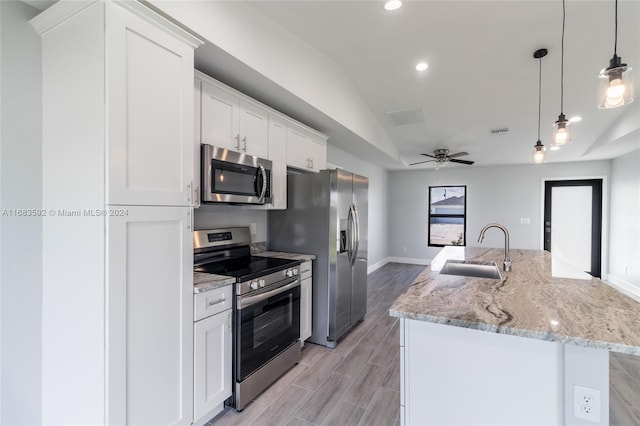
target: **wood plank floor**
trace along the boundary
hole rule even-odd
[[[239,425],[341,425],[394,426],[399,424],[399,326],[397,318],[388,317],[388,309],[424,268],[424,266],[389,263],[368,276],[368,304],[365,319],[340,341],[335,349],[329,349],[322,346],[306,343],[302,351],[302,358],[300,362],[239,413],[232,409],[227,408],[207,424],[216,426]],[[610,425],[615,426],[640,426],[640,357],[612,353],[610,364]]]

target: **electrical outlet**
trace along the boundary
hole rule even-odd
[[[256,235],[257,232],[256,223],[250,223],[250,231],[251,235]]]
[[[600,391],[593,389],[580,386],[574,385],[574,417],[597,423],[601,423],[601,406]]]

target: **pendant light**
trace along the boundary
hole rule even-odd
[[[534,52],[533,57],[539,60],[539,69],[538,112],[538,140],[534,146],[534,150],[532,156],[532,161],[537,164],[540,164],[544,162],[546,158],[545,148],[540,139],[541,108],[541,66],[542,58],[547,55],[548,51],[544,49],[539,49]]]
[[[600,71],[599,78],[600,81],[598,91],[598,108],[605,109],[616,108],[633,102],[633,82],[631,73],[632,69],[622,62],[621,57],[617,56],[617,34],[618,12],[618,1],[615,0],[615,26],[614,53],[609,62],[609,66]]]
[[[571,139],[570,135],[569,122],[563,112],[564,79],[564,48],[565,26],[565,0],[562,1],[562,27],[561,50],[561,103],[560,107],[561,111],[557,121],[555,123],[555,128],[552,145],[556,147],[560,147],[570,143]]]

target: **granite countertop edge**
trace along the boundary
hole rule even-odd
[[[291,253],[275,251],[271,251],[267,250],[269,251],[264,251],[253,253],[254,256],[267,257],[286,259],[291,260],[304,262],[309,261],[316,259],[316,255],[310,254]]]
[[[629,345],[620,344],[560,335],[551,333],[542,333],[533,331],[493,325],[489,324],[435,316],[422,313],[411,312],[389,309],[389,315],[393,317],[422,321],[438,324],[453,326],[501,334],[559,343],[568,343],[583,347],[597,349],[607,349],[607,350],[640,356],[640,347]]]

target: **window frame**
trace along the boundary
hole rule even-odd
[[[467,242],[466,236],[467,222],[466,216],[467,214],[467,185],[437,185],[437,186],[428,186],[428,224],[427,242],[429,247],[445,247],[449,246],[458,247],[465,247]],[[432,190],[436,188],[464,188],[464,214],[432,214],[432,202],[431,200]],[[463,244],[459,245],[449,244],[431,244],[431,233],[432,219],[433,217],[437,218],[441,217],[442,218],[461,218],[463,221]]]

